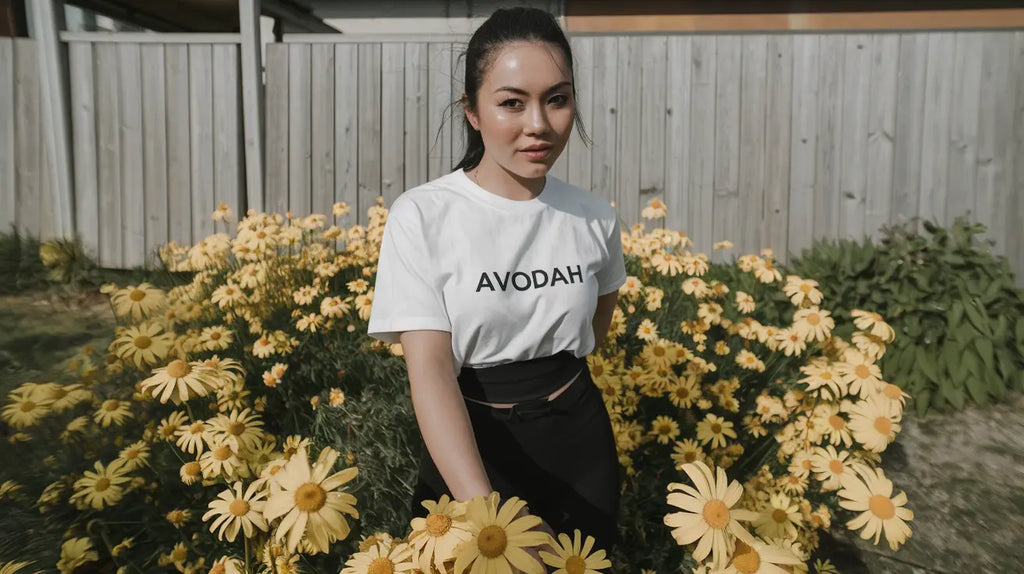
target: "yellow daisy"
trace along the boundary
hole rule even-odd
[[[177,434],[178,429],[188,423],[187,414],[183,411],[176,411],[161,420],[155,436],[161,440],[171,442]]]
[[[864,397],[882,391],[887,383],[883,380],[880,368],[874,361],[856,349],[850,348],[845,351],[842,361],[836,364],[836,369],[849,388],[849,393]]]
[[[187,509],[174,509],[165,514],[165,519],[176,528],[182,528],[191,518],[191,511]]]
[[[753,313],[756,308],[756,304],[754,298],[750,295],[742,291],[737,291],[735,295],[735,302],[737,307],[740,312],[746,314]]]
[[[772,493],[769,499],[760,507],[758,515],[754,522],[754,526],[758,534],[763,537],[788,538],[795,538],[797,534],[797,525],[802,523],[798,500],[794,500],[782,493]]]
[[[782,288],[794,306],[802,306],[805,301],[813,305],[819,305],[822,300],[822,295],[821,291],[817,289],[819,285],[817,281],[802,278],[794,275],[786,276],[787,284]]]
[[[667,392],[670,402],[676,406],[683,409],[687,409],[691,407],[695,401],[701,398],[701,390],[694,379],[687,378],[685,379],[679,379],[673,384],[669,386]]]
[[[874,536],[874,545],[878,543],[883,532],[891,549],[895,550],[912,535],[907,522],[914,519],[914,513],[905,507],[908,498],[904,492],[892,498],[893,487],[892,482],[884,476],[882,469],[873,469],[864,465],[855,465],[852,472],[844,473],[841,479],[842,489],[838,492],[840,507],[862,514],[847,522],[847,527],[852,530],[864,529],[860,532],[860,537],[866,540]]]
[[[596,539],[588,535],[581,544],[582,535],[580,529],[575,529],[573,539],[563,532],[558,535],[558,544],[554,545],[555,554],[540,550],[539,554],[547,565],[557,568],[552,574],[599,574],[599,569],[611,568],[611,563],[606,557],[606,549],[599,549],[591,553]]]
[[[738,437],[733,429],[733,423],[713,414],[709,413],[705,418],[697,424],[697,439],[704,445],[711,443],[712,448],[726,447],[727,442],[726,436],[734,439]]]
[[[210,443],[210,450],[201,454],[198,460],[202,468],[202,473],[205,478],[213,478],[221,476],[228,478],[233,477],[237,471],[245,475],[245,467],[242,462],[229,445],[222,443],[214,443]]]
[[[510,572],[512,567],[528,574],[544,574],[544,565],[529,555],[524,548],[551,544],[550,534],[532,529],[541,523],[541,518],[529,514],[516,518],[527,502],[511,496],[499,509],[499,494],[493,491],[486,499],[482,496],[476,496],[467,503],[466,515],[471,538],[462,544],[457,556],[454,569],[457,574],[472,572],[483,574]]]
[[[33,426],[51,411],[50,407],[51,401],[31,392],[19,392],[15,391],[8,395],[11,402],[5,406],[2,412],[2,419],[13,428],[21,429]]]
[[[676,441],[670,458],[676,463],[676,467],[681,469],[683,465],[699,461],[703,462],[706,461],[706,456],[701,447],[697,442],[692,439],[685,439],[681,441]]]
[[[62,412],[82,402],[92,398],[92,392],[81,384],[69,384],[67,385],[54,385],[49,392],[48,397],[51,401],[49,405],[50,409],[56,413]]]
[[[151,451],[145,441],[137,441],[121,450],[117,460],[122,461],[127,471],[131,471],[146,465]]]
[[[238,305],[245,302],[245,294],[239,286],[229,281],[225,284],[220,286],[214,290],[210,297],[210,302],[217,305],[222,310],[227,309]]]
[[[321,301],[320,307],[320,311],[323,316],[329,318],[338,318],[343,316],[351,310],[351,301],[349,298],[343,299],[334,295],[333,297],[327,297]]]
[[[802,559],[783,547],[755,540],[751,545],[741,541],[737,541],[733,556],[727,568],[723,570],[721,574],[789,574],[794,571],[790,565],[802,565]]]
[[[166,303],[166,297],[164,292],[148,283],[143,282],[136,286],[130,286],[113,292],[110,296],[110,301],[116,315],[123,317],[129,317],[135,322],[139,322],[145,317],[149,317],[162,310]]]
[[[101,403],[101,406],[93,413],[93,419],[105,429],[112,424],[121,425],[125,419],[133,416],[131,410],[131,402],[114,399],[107,399]]]
[[[87,507],[98,509],[117,504],[123,496],[123,489],[120,485],[130,481],[130,477],[126,476],[128,471],[121,460],[115,460],[105,467],[97,460],[94,465],[94,471],[84,471],[83,476],[74,483],[74,493],[70,498],[71,502],[80,501]]]
[[[270,520],[283,517],[276,530],[275,541],[287,537],[287,546],[290,551],[295,549],[304,533],[316,549],[326,552],[331,540],[347,538],[350,528],[342,513],[358,518],[358,512],[355,507],[356,498],[348,493],[335,490],[357,476],[358,470],[354,466],[329,475],[339,454],[336,450],[326,447],[320,453],[317,461],[311,468],[305,448],[300,449],[289,461],[283,470],[275,477],[280,489],[272,493],[264,508],[264,517]]]
[[[840,398],[849,393],[848,386],[845,378],[841,375],[837,365],[832,363],[826,357],[814,357],[808,364],[800,366],[800,370],[807,376],[798,381],[807,385],[807,390],[820,393],[825,398]]]
[[[787,329],[782,329],[775,334],[775,339],[778,343],[778,349],[782,351],[786,356],[800,356],[806,348],[806,342],[803,336],[793,330]]]
[[[372,306],[374,294],[374,290],[371,289],[366,293],[356,296],[355,301],[355,307],[358,313],[359,318],[363,320],[368,320]]]
[[[262,514],[267,493],[258,482],[252,483],[243,493],[241,481],[236,481],[232,487],[221,492],[218,497],[208,504],[209,510],[201,517],[204,522],[216,517],[210,525],[210,533],[216,532],[218,539],[233,542],[241,528],[246,538],[252,538],[255,530],[268,531],[268,525]]]
[[[414,550],[408,543],[399,543],[395,544],[393,540],[379,540],[368,548],[355,554],[347,560],[345,567],[341,570],[341,574],[369,574],[403,572],[412,570],[416,568],[416,563],[408,559]]]
[[[743,493],[743,488],[738,481],[729,482],[724,469],[718,468],[714,471],[701,461],[683,465],[682,469],[692,481],[694,486],[674,482],[668,484],[667,503],[684,511],[666,515],[662,521],[672,529],[671,534],[680,546],[698,542],[692,556],[699,562],[711,555],[714,567],[722,567],[728,558],[732,541],[737,538],[752,544],[754,538],[740,525],[738,521],[752,521],[758,516],[756,512],[733,508],[739,501]]]
[[[643,285],[637,277],[633,276],[627,276],[625,283],[619,288],[619,293],[624,296],[631,299],[638,296]]]
[[[645,291],[645,300],[647,311],[655,311],[661,308],[664,295],[664,291],[654,287],[648,287]]]
[[[179,470],[179,475],[183,483],[187,485],[193,484],[202,479],[202,465],[197,461],[191,461],[182,465]]]
[[[871,360],[876,362],[882,358],[887,350],[885,344],[881,339],[870,334],[858,331],[851,334],[851,340],[855,347],[864,354]]]
[[[209,428],[205,421],[195,421],[189,425],[180,427],[175,431],[178,437],[176,444],[181,450],[189,454],[198,455],[202,454],[204,450],[209,437],[208,432]]]
[[[901,429],[899,422],[900,418],[894,414],[887,403],[876,395],[851,405],[849,427],[854,440],[863,445],[865,449],[877,453],[883,452],[891,442],[895,440],[896,435]]]
[[[208,421],[210,441],[220,442],[229,446],[236,453],[247,451],[254,449],[262,436],[262,422],[257,414],[246,408],[240,412],[234,409],[229,415],[219,414]]]
[[[669,351],[669,342],[664,339],[660,339],[645,345],[640,353],[644,363],[652,369],[666,369],[672,365],[672,357]]]
[[[444,571],[444,562],[455,557],[455,553],[457,546],[472,537],[465,519],[465,503],[452,500],[445,494],[437,501],[425,500],[420,503],[428,512],[427,517],[416,517],[411,520],[410,525],[412,532],[408,538],[414,552],[414,558],[423,572],[429,572],[432,564],[438,571]]]
[[[650,434],[656,437],[658,444],[668,444],[674,440],[680,433],[679,424],[670,417],[662,415],[657,417],[652,421]]]
[[[199,341],[205,350],[210,351],[215,351],[227,349],[234,341],[234,336],[232,331],[223,326],[217,326],[204,327],[200,334]]]
[[[667,206],[662,200],[655,198],[649,201],[647,206],[643,208],[641,215],[643,218],[652,220],[667,217]]]
[[[836,452],[836,448],[830,445],[825,447],[816,447],[812,456],[812,468],[815,478],[822,483],[822,491],[833,491],[839,489],[841,485],[840,479],[846,469],[849,452],[845,450]]]
[[[175,404],[179,404],[197,396],[206,396],[213,390],[219,387],[219,383],[208,368],[201,362],[196,361],[189,363],[179,358],[170,362],[167,366],[154,369],[152,375],[141,383],[141,391],[150,393],[154,398],[158,398],[161,403],[166,403],[168,399],[172,399]]]
[[[813,341],[823,342],[830,337],[831,330],[835,328],[835,323],[829,311],[813,306],[811,307],[797,310],[794,314],[791,330],[799,335],[809,342]]]
[[[851,310],[851,315],[857,328],[867,332],[871,335],[879,338],[886,343],[892,343],[895,339],[895,332],[893,328],[885,322],[883,317],[879,313],[857,309]]]
[[[650,259],[651,265],[662,275],[673,277],[683,272],[684,268],[683,262],[673,254],[662,251],[657,251]]]
[[[737,354],[734,361],[742,368],[759,372],[764,372],[766,365],[753,353],[746,349],[742,349]]]
[[[213,562],[210,567],[208,574],[245,574],[245,565],[243,561],[237,558],[223,556]]]
[[[67,539],[62,543],[60,558],[56,566],[61,574],[71,574],[75,569],[84,564],[98,561],[98,554],[93,548],[90,539],[85,537]]]
[[[174,342],[174,334],[166,332],[160,324],[154,321],[126,327],[120,330],[116,339],[111,343],[110,348],[115,355],[124,361],[133,363],[137,368],[141,369],[146,365],[152,365],[158,363],[164,359],[172,349]]]
[[[643,319],[637,329],[636,336],[642,340],[650,342],[654,342],[658,340],[658,327],[649,319]]]
[[[12,480],[7,480],[0,485],[0,501],[6,498],[10,499],[12,494],[14,494],[21,490],[21,485],[20,485]]]

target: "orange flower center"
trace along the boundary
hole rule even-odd
[[[94,490],[97,492],[102,492],[108,489],[111,484],[109,479],[105,477],[97,480],[94,485]]]
[[[221,337],[221,333],[217,331],[215,331],[210,334],[210,339],[216,341],[220,339]]]
[[[821,319],[819,314],[815,313],[808,314],[806,319],[809,324],[813,326],[817,326],[821,323]]]
[[[175,379],[179,379],[189,374],[191,370],[189,365],[184,361],[180,359],[176,359],[167,366],[166,372],[167,376]]]
[[[139,335],[133,339],[133,344],[136,348],[141,349],[148,349],[152,344],[152,339],[145,335]]]
[[[143,300],[146,296],[146,292],[140,289],[134,289],[129,295],[130,299],[135,302],[139,302]]]
[[[35,409],[37,405],[32,401],[26,401],[21,404],[20,410],[23,412],[29,412]]]
[[[713,499],[706,503],[703,508],[702,515],[706,523],[712,528],[722,530],[728,525],[730,519],[730,515],[728,507],[721,500]]]
[[[587,567],[585,560],[582,557],[574,555],[566,559],[565,565],[565,569],[568,574],[585,574]]]
[[[428,516],[426,520],[427,529],[430,535],[436,537],[442,536],[447,533],[450,529],[452,521],[450,517],[444,514],[438,513],[433,513]]]
[[[832,428],[836,430],[841,430],[845,428],[847,422],[843,418],[838,415],[831,415],[829,418],[829,423]]]
[[[480,532],[477,538],[477,542],[478,548],[481,554],[488,558],[495,558],[502,555],[507,547],[507,540],[505,530],[496,525],[490,525],[483,528]]]
[[[718,423],[714,423],[710,425],[710,429],[712,433],[716,435],[721,433],[722,431],[722,426]]]
[[[887,497],[882,495],[873,495],[869,500],[869,507],[872,513],[882,520],[887,520],[893,518],[895,515],[895,507],[891,500]]]
[[[241,421],[236,421],[229,424],[227,428],[230,435],[239,436],[243,434],[247,428],[245,423]]]
[[[801,292],[805,293],[803,294],[808,294],[812,291],[813,287],[809,284],[803,283],[805,284],[801,284],[799,288]]]
[[[233,515],[238,516],[244,516],[248,513],[250,509],[250,505],[247,501],[240,499],[235,499],[229,506],[229,510]]]
[[[870,378],[871,374],[870,368],[865,364],[857,365],[854,371],[857,377],[863,379]]]
[[[107,411],[113,411],[117,410],[120,406],[120,401],[113,399],[109,399],[103,402],[102,408]]]
[[[128,450],[125,454],[125,458],[130,459],[134,459],[138,457],[140,452],[136,449],[130,449],[132,450]]]
[[[832,473],[837,475],[842,473],[844,469],[844,463],[840,460],[834,459],[829,462],[829,468]]]
[[[890,435],[892,427],[892,423],[889,418],[883,416],[875,419],[874,427],[878,432],[884,435]]]
[[[777,524],[782,524],[788,521],[788,513],[783,509],[775,509],[772,514],[772,518]]]
[[[232,456],[232,452],[230,447],[226,445],[223,445],[214,450],[214,458],[219,461],[224,461],[228,459]]]
[[[314,513],[324,506],[326,499],[326,494],[322,487],[316,483],[308,482],[301,485],[295,492],[294,498],[296,506],[300,511]]]
[[[367,569],[367,574],[394,574],[394,569],[392,561],[388,558],[384,557],[379,557],[371,562]]]
[[[742,574],[754,574],[758,572],[761,564],[760,557],[757,551],[741,541],[737,540],[736,545],[736,553],[731,564],[736,570]]]
[[[199,476],[201,469],[201,464],[195,461],[185,463],[184,468],[184,474],[191,476]]]
[[[204,431],[204,423],[200,421],[201,422],[196,422],[190,425],[189,430],[190,434],[198,434]]]

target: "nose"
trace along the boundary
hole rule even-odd
[[[543,105],[537,105],[531,107],[526,116],[526,124],[524,127],[525,131],[528,135],[541,134],[546,133],[550,128],[550,124],[545,110]]]

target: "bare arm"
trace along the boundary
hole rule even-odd
[[[595,349],[599,348],[602,344],[608,332],[618,297],[618,290],[613,292],[599,296],[595,313],[592,323],[595,337]]]
[[[431,457],[455,499],[459,501],[466,501],[477,495],[485,496],[493,491],[483,465],[464,400],[459,389],[451,353],[451,334],[447,332],[422,330],[403,332],[400,337],[410,381],[413,405],[419,428]]]

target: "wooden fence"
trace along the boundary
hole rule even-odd
[[[988,225],[998,253],[1009,255],[1019,273],[1024,273],[1024,157],[1024,31],[973,31],[969,32],[588,36],[573,38],[579,109],[593,142],[589,148],[575,135],[553,173],[616,202],[624,224],[634,223],[647,200],[662,198],[671,209],[665,225],[686,231],[704,251],[716,240],[731,239],[741,253],[771,246],[778,254],[797,253],[817,238],[877,236],[880,226],[915,216],[947,223],[964,213]],[[415,184],[440,175],[462,156],[461,109],[449,107],[461,93],[460,41],[317,42],[323,38],[308,37],[298,42],[267,47],[267,201],[275,210],[324,211],[332,201],[346,200],[362,212],[381,193],[388,201]]]
[[[1024,276],[1024,31],[922,32],[580,36],[573,38],[580,112],[593,142],[589,147],[575,134],[553,173],[616,202],[624,224],[635,223],[645,202],[658,197],[670,206],[666,226],[686,231],[703,251],[722,238],[735,241],[738,253],[771,246],[778,254],[797,253],[817,238],[875,236],[882,225],[918,215],[944,224],[965,213],[988,226],[996,248]],[[238,213],[245,209],[237,44],[150,44],[73,42],[69,42],[77,230],[106,265],[134,265],[167,239],[193,243],[214,230],[208,214],[222,201]],[[334,201],[348,201],[359,220],[380,194],[389,203],[402,191],[448,171],[462,152],[461,109],[452,105],[461,93],[463,37],[375,38],[296,36],[295,41],[267,46],[266,64],[264,205],[270,211],[327,212]],[[38,84],[32,73],[31,40],[0,41],[0,223],[46,232],[46,185],[38,168],[39,133],[31,117]]]

